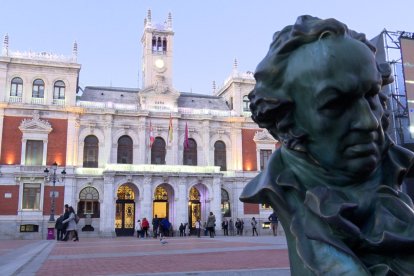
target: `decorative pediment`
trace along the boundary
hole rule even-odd
[[[262,130],[264,131],[257,131],[253,139],[256,143],[275,143],[278,141],[272,137],[270,133],[266,130]]]
[[[22,133],[43,133],[47,134],[51,132],[53,130],[50,123],[48,121],[40,119],[39,111],[36,109],[33,113],[33,118],[31,119],[23,119],[19,127],[19,128]]]

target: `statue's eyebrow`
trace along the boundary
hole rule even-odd
[[[327,86],[325,87],[317,93],[316,100],[317,106],[320,107],[321,107],[330,101],[334,99],[341,98],[346,96],[345,92],[342,91],[336,87],[332,86]]]

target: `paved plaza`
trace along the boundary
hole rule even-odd
[[[167,243],[163,245],[158,239],[140,239],[129,237],[104,239],[96,238],[80,238],[80,242],[66,242],[42,240],[32,241],[24,240],[0,241],[0,272],[1,276],[10,275],[129,275],[266,275],[290,275],[288,254],[285,237],[262,236],[258,237],[245,236],[239,237],[227,237],[219,236],[214,238],[204,237],[174,237],[166,239]]]

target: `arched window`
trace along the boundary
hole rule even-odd
[[[183,165],[189,165],[196,166],[197,164],[197,145],[194,139],[190,138],[189,140],[188,138],[188,148],[186,149],[184,149],[183,156]]]
[[[222,188],[221,191],[221,212],[224,218],[225,217],[231,217],[231,210],[230,201],[228,193],[225,189]]]
[[[165,164],[166,148],[166,144],[163,138],[159,137],[156,137],[152,146],[151,151],[151,164]]]
[[[85,138],[84,143],[83,167],[93,168],[97,168],[98,166],[98,158],[99,146],[98,144],[99,142],[96,136],[92,135],[90,135]]]
[[[157,42],[157,52],[162,52],[162,44],[161,37],[158,37]]]
[[[152,41],[152,52],[156,52],[157,48],[156,43],[156,38],[157,37],[153,36]]]
[[[246,112],[250,112],[249,103],[250,103],[247,95],[243,97],[243,111]]]
[[[44,96],[44,81],[40,79],[36,79],[33,83],[32,96],[34,98],[43,98]]]
[[[59,80],[60,81],[56,81],[54,85],[53,99],[65,99],[65,84],[64,82]]]
[[[163,53],[165,54],[167,50],[167,40],[165,37],[163,40]]]
[[[226,147],[223,141],[216,141],[214,145],[214,166],[220,166],[220,170],[222,171],[226,171],[227,170],[226,165]]]
[[[117,161],[118,164],[132,164],[133,160],[133,143],[132,139],[129,136],[125,135],[118,139]]]
[[[87,187],[83,189],[82,189],[79,195],[79,200],[78,206],[77,213],[80,217],[84,217],[89,214],[93,218],[99,218],[100,216],[99,194],[99,192],[93,187]]]
[[[16,77],[12,79],[11,84],[10,96],[22,97],[23,86],[23,82],[21,78],[17,77]]]

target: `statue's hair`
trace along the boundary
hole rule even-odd
[[[252,114],[252,118],[260,127],[267,128],[272,135],[277,139],[281,140],[287,146],[293,148],[304,138],[300,133],[294,133],[292,128],[293,124],[292,112],[294,108],[294,103],[291,99],[288,89],[284,85],[284,73],[287,67],[290,55],[298,48],[304,45],[324,38],[328,36],[338,36],[349,37],[364,43],[375,55],[376,49],[366,38],[364,34],[349,30],[346,25],[332,18],[324,20],[307,15],[298,17],[294,25],[287,26],[281,31],[276,32],[273,36],[273,40],[266,56],[258,66],[255,73],[256,85],[252,92],[249,93],[250,107]],[[382,76],[383,85],[390,84],[393,80],[389,64],[381,64],[381,66],[377,65],[377,67]],[[267,68],[266,73],[260,70],[261,64],[266,64]],[[381,97],[384,108],[385,106],[386,97]],[[270,63],[270,71],[268,66]]]

